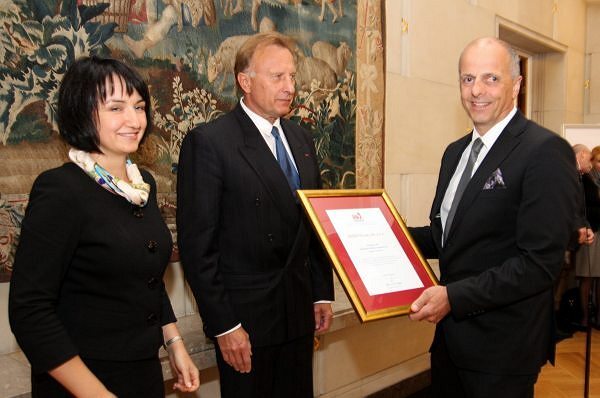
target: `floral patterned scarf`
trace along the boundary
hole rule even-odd
[[[148,200],[150,189],[150,185],[144,182],[142,177],[136,165],[127,158],[126,171],[128,177],[132,182],[130,183],[113,176],[105,169],[93,160],[90,153],[72,148],[68,152],[69,158],[82,169],[102,187],[123,197],[131,203],[141,207],[145,206]]]

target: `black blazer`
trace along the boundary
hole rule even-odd
[[[585,214],[586,218],[594,232],[597,232],[600,227],[600,194],[598,186],[594,182],[592,178],[589,174],[584,174],[582,177],[582,181],[585,197]]]
[[[446,285],[452,312],[437,325],[445,338],[450,355],[457,366],[491,373],[522,374],[537,373],[541,365],[554,356],[553,285],[562,265],[565,250],[574,224],[577,196],[577,173],[572,149],[562,138],[525,118],[521,113],[517,112],[492,147],[467,186],[456,212],[445,246],[441,247],[442,227],[439,215],[443,197],[463,151],[471,140],[471,134],[449,145],[443,156],[437,189],[430,216],[431,226],[411,229],[413,236],[427,258],[439,258],[442,285]],[[498,168],[505,184],[496,184],[492,190],[483,188]]]
[[[332,271],[321,247],[303,214],[279,165],[252,121],[238,104],[234,110],[211,123],[200,126],[188,133],[181,147],[178,170],[178,199],[177,220],[179,249],[184,272],[195,296],[207,335],[213,336],[226,332],[239,323],[248,331],[253,346],[272,345],[314,332],[313,301],[333,299]],[[320,177],[313,143],[308,133],[293,123],[283,119],[281,123],[295,160],[303,189],[320,189]]]
[[[34,182],[24,219],[10,287],[9,302],[9,315],[12,330],[20,346],[30,362],[34,373],[41,373],[52,369],[78,354],[88,359],[123,361],[155,358],[163,339],[161,326],[176,320],[162,281],[162,277],[171,253],[171,236],[160,214],[156,200],[156,188],[152,175],[142,170],[143,179],[151,185],[151,195],[141,218],[127,200],[104,189],[75,164],[67,163],[61,167],[44,172]]]

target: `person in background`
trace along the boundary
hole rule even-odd
[[[436,327],[431,353],[432,389],[435,397],[533,398],[535,383],[542,365],[554,359],[553,285],[562,265],[568,241],[574,228],[574,216],[578,190],[574,154],[567,142],[556,134],[527,119],[515,106],[521,83],[518,54],[506,43],[496,38],[480,38],[468,44],[459,58],[459,80],[462,104],[474,126],[472,132],[448,146],[443,156],[437,188],[430,214],[430,225],[409,230],[426,258],[439,258],[441,284],[427,289],[411,304],[410,319],[435,323]]]
[[[578,192],[576,204],[576,212],[574,217],[575,223],[575,229],[570,240],[565,253],[565,258],[555,285],[554,300],[554,306],[557,324],[556,339],[558,341],[568,337],[571,337],[573,330],[580,329],[579,319],[574,320],[577,316],[575,312],[580,310],[578,306],[575,308],[570,304],[571,292],[567,293],[567,287],[571,280],[575,270],[575,255],[581,245],[591,245],[594,241],[594,234],[587,220],[585,212],[585,205],[583,187],[581,184],[581,176],[588,172],[592,168],[591,161],[591,152],[585,145],[577,144],[573,146],[577,166],[577,170],[580,176],[579,183],[580,188]]]
[[[574,148],[580,169],[582,173],[582,183],[585,196],[585,216],[594,235],[589,243],[580,247],[576,253],[575,274],[580,280],[580,295],[582,315],[581,326],[586,328],[589,322],[598,327],[600,322],[597,302],[600,292],[600,285],[598,281],[600,274],[600,242],[599,238],[600,218],[600,146],[595,147],[591,152],[582,145],[575,145]],[[589,299],[590,291],[595,285],[596,313],[589,314]]]
[[[60,134],[71,148],[68,154],[70,161],[60,167],[43,172],[34,182],[23,222],[20,243],[17,249],[9,296],[9,315],[12,331],[31,364],[33,397],[164,397],[164,385],[158,351],[164,341],[177,380],[173,387],[184,392],[195,391],[199,386],[198,371],[187,352],[177,328],[176,321],[162,278],[172,251],[171,235],[162,218],[156,201],[156,185],[150,173],[140,169],[128,159],[137,149],[150,124],[150,98],[147,86],[133,69],[116,60],[86,57],[73,62],[65,75],[59,90],[57,115]]]
[[[296,69],[293,54],[294,44],[285,36],[272,32],[255,35],[248,39],[237,53],[235,64],[236,83],[243,96],[231,112],[212,122],[195,128],[184,139],[179,158],[177,196],[177,224],[180,255],[185,274],[195,296],[207,335],[215,340],[222,397],[265,398],[295,397],[312,398],[312,358],[314,333],[327,331],[332,317],[333,283],[332,269],[298,202],[296,189],[317,189],[321,187],[319,170],[314,145],[309,133],[283,117],[288,114],[294,97]]]
[[[587,146],[580,144],[576,144],[572,147],[575,154],[576,164],[579,177],[579,193],[576,211],[577,217],[576,226],[578,226],[577,233],[577,246],[576,244],[573,251],[576,253],[579,248],[579,245],[591,245],[595,239],[595,234],[588,221],[586,213],[586,202],[585,189],[583,185],[583,176],[593,171],[592,160],[592,153]]]

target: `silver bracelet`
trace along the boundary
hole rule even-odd
[[[171,345],[176,342],[181,340],[181,341],[185,340],[179,335],[177,335],[166,341],[163,345],[163,346],[165,349],[165,350]]]

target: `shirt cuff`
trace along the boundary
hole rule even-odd
[[[313,303],[314,304],[330,304],[333,302],[329,300],[320,300]]]
[[[234,331],[242,327],[241,323],[240,323],[236,325],[236,326],[229,330],[220,334],[219,334],[214,337],[221,337]]]

